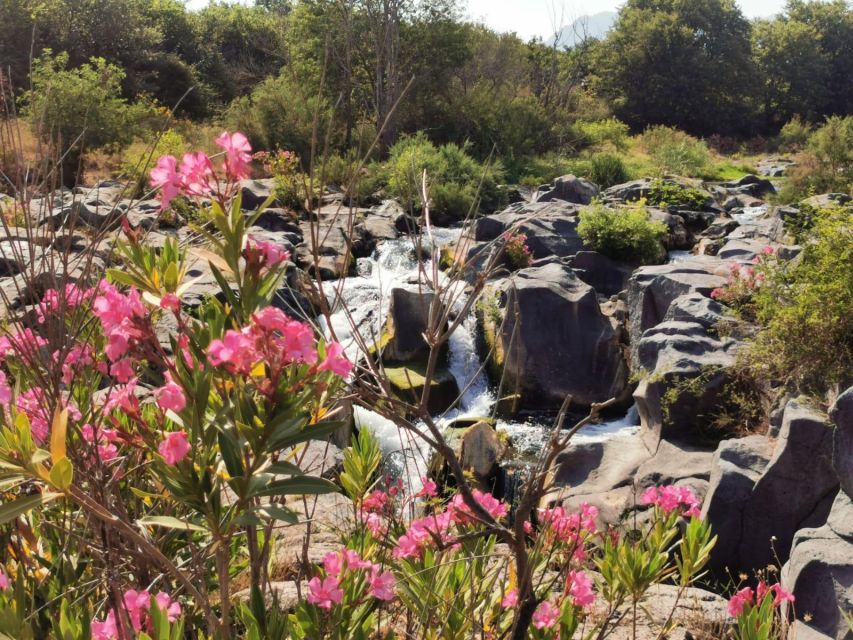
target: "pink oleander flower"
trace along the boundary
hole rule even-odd
[[[182,177],[182,189],[187,195],[199,197],[207,197],[213,192],[215,180],[213,164],[208,156],[203,152],[183,154],[180,170]]]
[[[541,602],[532,616],[533,623],[535,628],[539,629],[552,628],[557,622],[559,615],[559,608],[548,601]]]
[[[783,590],[780,584],[776,583],[772,585],[768,585],[763,580],[759,582],[756,591],[756,602],[759,603],[763,601],[765,596],[769,593],[773,595],[774,601],[773,603],[776,608],[786,601],[794,602],[795,598],[794,595]]]
[[[181,306],[181,302],[179,297],[173,293],[166,293],[161,299],[159,304],[160,308],[176,313],[180,312]]]
[[[314,334],[310,326],[301,322],[291,321],[287,326],[283,334],[285,350],[288,361],[293,362],[312,363],[316,362],[317,356]]]
[[[133,360],[130,358],[123,358],[117,361],[110,366],[110,375],[120,383],[125,384],[135,377],[135,372],[133,366]]]
[[[669,485],[658,487],[649,487],[643,492],[640,502],[644,505],[653,505],[662,509],[666,515],[678,509],[682,508],[682,515],[686,517],[700,517],[700,504],[698,499],[690,488],[686,486]]]
[[[351,373],[353,366],[345,354],[343,346],[337,342],[330,342],[326,344],[326,358],[318,365],[318,370],[325,371],[329,371],[345,379]]]
[[[0,405],[7,405],[11,402],[12,398],[12,391],[7,378],[6,374],[0,369]]]
[[[572,598],[573,604],[577,607],[587,608],[593,604],[595,600],[595,595],[592,581],[587,574],[582,571],[573,570],[568,573],[566,584],[566,591]]]
[[[767,245],[762,248],[761,253],[761,254],[766,256],[770,255],[774,255],[776,251],[774,247],[770,245]]]
[[[10,581],[4,571],[0,568],[0,591],[8,589],[10,585]]]
[[[393,553],[394,558],[421,557],[423,551],[426,547],[435,545],[437,540],[444,544],[450,544],[453,540],[450,530],[453,523],[453,513],[449,510],[436,514],[432,514],[425,517],[411,522],[408,531],[399,537]]]
[[[279,246],[269,241],[257,240],[250,236],[243,254],[248,263],[256,265],[263,268],[272,268],[286,261],[290,258],[290,254]]]
[[[176,601],[172,600],[170,596],[164,592],[160,592],[155,595],[155,600],[159,609],[166,614],[170,623],[175,622],[180,616],[182,612],[181,605]]]
[[[179,385],[169,380],[164,386],[154,391],[154,393],[158,406],[164,411],[170,410],[179,413],[186,407],[186,398],[183,390]]]
[[[254,344],[250,337],[244,333],[228,329],[221,340],[217,339],[212,341],[208,348],[208,353],[211,364],[215,366],[222,366],[232,373],[249,374],[256,360],[257,354],[254,349]]]
[[[29,421],[32,437],[36,444],[41,445],[48,437],[53,416],[53,409],[49,407],[50,401],[45,396],[44,390],[40,387],[33,387],[18,395],[15,402],[16,410],[26,415]],[[80,420],[82,416],[74,401],[69,400],[63,404],[69,413],[69,417],[75,420]]]
[[[432,498],[436,497],[438,495],[436,483],[431,479],[427,477],[421,477],[422,488],[416,495],[416,497],[425,498],[427,497]]]
[[[395,578],[392,572],[388,571],[383,572],[374,567],[368,579],[371,595],[380,600],[389,601],[395,598],[394,588],[395,584]]]
[[[329,552],[324,557],[323,564],[326,574],[333,577],[338,577],[343,567],[343,561],[340,553],[336,552]]]
[[[159,158],[156,167],[150,171],[150,184],[152,188],[160,189],[161,210],[165,210],[169,205],[172,199],[177,196],[181,192],[183,185],[183,176],[177,171],[177,160],[174,156],[166,155]]]
[[[132,413],[136,413],[139,409],[139,399],[135,393],[137,382],[137,378],[129,380],[124,386],[119,386],[112,388],[104,405],[104,411],[108,413],[117,408],[125,412]]]
[[[501,601],[501,606],[505,608],[513,608],[517,606],[519,599],[518,589],[511,589],[505,593]]]
[[[753,590],[749,587],[745,587],[733,595],[728,602],[727,609],[730,616],[737,617],[741,614],[745,606],[753,604]]]
[[[102,429],[98,430],[97,439],[95,436],[95,429],[93,425],[86,423],[81,428],[81,435],[84,441],[97,445],[96,451],[98,456],[102,462],[107,462],[116,458],[118,454],[118,450],[114,442],[118,440],[116,431]]]
[[[496,499],[491,494],[482,492],[477,489],[472,492],[474,498],[489,514],[493,518],[497,520],[506,516],[508,512],[508,508],[506,504]],[[477,521],[465,503],[461,494],[457,494],[452,498],[448,509],[453,515],[453,520],[460,524],[470,524]]]
[[[158,451],[168,465],[175,465],[179,463],[184,459],[191,449],[188,439],[188,435],[184,432],[178,431],[167,433],[158,448]]]
[[[374,537],[379,538],[383,537],[387,531],[387,529],[384,525],[381,515],[377,513],[366,513],[364,519],[364,523],[366,527]]]
[[[116,640],[118,637],[118,630],[117,625],[113,611],[110,611],[103,622],[95,619],[91,620],[90,628],[92,636],[92,640]]]
[[[239,180],[248,176],[249,172],[249,165],[252,159],[251,152],[251,147],[245,135],[239,132],[231,134],[224,132],[216,139],[215,143],[225,151],[225,167],[227,176],[233,180]]]
[[[309,588],[308,602],[325,609],[331,609],[334,604],[341,604],[343,597],[343,592],[340,588],[340,584],[337,578],[330,576],[322,579],[319,577],[315,577],[310,580],[308,584]]]
[[[78,307],[91,297],[94,289],[86,289],[79,287],[73,283],[67,283],[64,290],[64,296],[60,296],[60,293],[54,289],[49,289],[45,291],[40,302],[36,308],[37,319],[40,324],[44,324],[49,316],[58,312],[68,312]]]
[[[361,509],[364,511],[369,512],[381,512],[385,510],[388,504],[388,494],[381,490],[375,490],[363,498]]]

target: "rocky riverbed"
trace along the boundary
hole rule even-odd
[[[638,267],[591,251],[577,234],[578,214],[594,198],[615,207],[648,195],[653,183],[643,179],[601,191],[585,180],[567,175],[521,201],[462,228],[434,228],[425,255],[450,270],[486,259],[496,239],[509,230],[525,233],[533,261],[529,267],[503,270],[487,284],[482,300],[454,332],[434,382],[431,410],[451,432],[466,465],[488,486],[509,499],[526,462],[539,452],[551,418],[567,394],[581,407],[616,397],[617,409],[601,423],[584,429],[551,468],[552,489],[542,503],[574,506],[587,501],[598,506],[604,524],[631,517],[641,491],[655,484],[689,485],[703,500],[703,513],[719,536],[711,578],[777,567],[784,587],[796,594],[797,620],[791,632],[798,638],[850,638],[840,612],[853,610],[853,388],[837,395],[827,414],[805,398],[784,396],[765,411],[770,419],[720,428],[720,417],[736,384],[738,356],[753,329],[710,295],[725,283],[733,263],[750,264],[768,245],[783,259],[795,259],[800,249],[787,234],[784,221],[798,214],[797,208],[772,206],[762,199],[775,188],[769,179],[749,175],[735,182],[700,185],[674,177],[664,180],[702,190],[704,205],[649,207],[652,218],[666,224],[668,260],[662,264]],[[349,208],[331,195],[310,220],[274,206],[259,218],[251,232],[290,251],[293,263],[274,303],[293,315],[316,320],[325,304],[331,309],[330,322],[318,321],[322,331],[334,331],[352,358],[358,358],[357,331],[367,343],[383,342],[392,386],[401,396],[415,391],[425,345],[421,336],[431,293],[424,288],[410,231],[422,224],[390,200],[369,208]],[[7,315],[30,319],[43,291],[63,276],[74,281],[115,265],[110,246],[125,220],[155,246],[174,236],[191,248],[184,305],[198,306],[216,287],[200,238],[181,219],[163,220],[157,202],[131,200],[124,184],[107,182],[31,202],[26,225],[8,227],[0,243],[0,285]],[[390,468],[414,490],[432,463],[426,446],[378,415],[359,407],[353,411],[353,426],[372,429],[380,438]],[[244,207],[251,208],[271,194],[272,182],[257,179],[243,186]],[[333,469],[340,461],[338,448],[329,444],[315,460],[320,469]],[[816,204],[840,195],[816,196]]]

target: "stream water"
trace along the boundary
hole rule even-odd
[[[417,290],[419,272],[416,254],[411,238],[402,238],[383,242],[371,258],[359,258],[356,276],[328,284],[330,301],[337,305],[331,317],[331,326],[351,359],[356,360],[360,356],[356,331],[366,344],[373,344],[380,334],[388,308],[391,290],[398,287]],[[475,314],[469,313],[448,340],[449,369],[462,393],[457,406],[436,418],[439,424],[447,424],[457,418],[491,416],[496,402],[495,390],[490,384],[477,347]],[[400,429],[391,421],[362,407],[355,407],[354,414],[356,428],[368,428],[377,438],[384,455],[387,470],[402,479],[405,491],[415,493],[421,488],[420,479],[425,475],[430,453],[428,445],[414,433]],[[542,449],[552,424],[553,416],[531,415],[517,420],[497,420],[497,429],[509,435],[520,464],[534,459]],[[585,427],[575,438],[574,443],[601,441],[617,437],[629,437],[637,433],[640,421],[633,406],[624,417]],[[457,239],[461,229],[433,229],[434,246],[428,253],[437,257],[441,247]],[[456,311],[464,306],[465,299],[460,294],[456,301]]]

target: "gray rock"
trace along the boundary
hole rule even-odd
[[[776,190],[771,181],[751,174],[748,174],[736,181],[721,183],[729,192],[738,195],[747,195],[755,198],[759,198],[769,193],[775,193]]]
[[[702,518],[710,522],[719,539],[711,558],[711,567],[721,574],[727,568],[734,570],[740,567],[739,545],[743,534],[744,513],[755,485],[769,462],[771,443],[764,437],[757,434],[743,438],[725,440],[720,443],[714,455],[709,488],[702,508]]]
[[[241,205],[243,209],[250,210],[254,210],[275,192],[275,178],[267,178],[265,179],[247,180],[243,181],[241,188],[242,200]]]
[[[810,517],[818,517],[812,514],[823,500],[837,491],[838,481],[831,464],[832,429],[826,422],[826,417],[799,400],[791,400],[786,406],[780,431],[773,454],[764,472],[755,485],[744,513],[743,534],[739,550],[741,563],[750,563],[742,567],[759,568],[775,562],[777,557],[783,562],[788,559],[794,535]],[[775,538],[772,549],[770,539]]]
[[[627,292],[627,302],[629,310],[629,331],[632,348],[631,366],[633,371],[638,371],[640,367],[637,355],[638,346],[644,332],[662,321],[671,304],[677,297],[689,293],[699,293],[708,297],[712,290],[725,284],[725,277],[719,274],[726,273],[725,263],[715,258],[704,256],[695,256],[680,262],[672,264],[641,267],[635,271],[628,283]]]
[[[419,292],[395,287],[391,292],[388,315],[386,321],[382,347],[383,359],[387,361],[407,362],[428,354],[429,348],[423,336],[430,323],[431,308],[436,299],[432,292]]]
[[[611,296],[617,294],[625,288],[633,270],[628,266],[619,263],[599,253],[591,251],[580,251],[568,261],[575,273],[579,278],[594,288],[597,293],[606,296]]]
[[[481,218],[476,222],[474,230],[474,239],[480,243],[495,240],[506,231],[511,230],[527,235],[527,245],[534,259],[571,256],[584,248],[583,242],[577,232],[579,205],[557,200],[552,202],[512,205],[500,213]]]
[[[801,205],[806,205],[815,209],[821,209],[833,206],[843,205],[853,200],[850,195],[843,193],[827,193],[809,197],[800,202]]]
[[[840,480],[841,488],[848,496],[853,497],[853,386],[841,394],[830,409],[829,416],[835,426],[833,438],[833,465]]]
[[[574,403],[581,406],[619,396],[626,390],[627,373],[617,335],[607,318],[602,315],[594,290],[580,280],[568,266],[553,262],[520,270],[490,292],[495,309],[483,314],[486,337],[492,336],[492,368],[498,377],[505,371],[507,392],[521,394],[523,405],[531,407],[559,407],[567,395],[572,395]]]
[[[840,490],[833,504],[827,524],[818,528],[807,528],[799,530],[794,538],[790,559],[784,567],[781,576],[783,588],[793,593],[796,599],[794,604],[798,619],[796,624],[789,634],[789,639],[818,638],[828,638],[832,640],[851,640],[853,633],[841,616],[842,611],[853,612],[853,503],[847,494]],[[805,614],[809,614],[809,621],[803,620]]]
[[[555,179],[548,189],[541,191],[534,196],[534,202],[549,202],[555,200],[559,200],[586,205],[591,203],[594,198],[598,195],[598,187],[589,181],[570,174]]]

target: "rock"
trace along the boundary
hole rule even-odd
[[[366,223],[372,218],[382,219],[392,224],[397,232],[402,233],[413,233],[419,231],[419,225],[416,218],[409,215],[397,201],[393,200],[385,200],[380,204],[367,210],[366,219]]]
[[[607,318],[602,315],[594,290],[580,280],[568,266],[554,262],[521,270],[491,289],[484,299],[483,327],[488,345],[492,352],[491,365],[493,374],[506,376],[505,392],[521,393],[521,406],[543,408],[560,406],[567,395],[573,396],[573,404],[582,406],[614,397],[622,397],[627,385],[627,372],[617,335]]]
[[[633,371],[638,371],[640,367],[637,355],[638,346],[644,332],[662,321],[670,305],[677,297],[689,293],[697,292],[707,297],[713,289],[724,285],[726,279],[717,273],[725,273],[725,267],[723,262],[714,258],[703,256],[695,256],[677,263],[664,265],[646,266],[637,269],[629,280],[627,290],[627,302],[629,310],[629,329],[631,348],[631,367]]]
[[[389,382],[391,391],[403,401],[413,404],[419,404],[421,400],[426,384],[426,367],[424,363],[415,361],[398,366],[385,366],[384,370]],[[430,413],[434,415],[444,412],[454,404],[459,394],[459,389],[455,379],[445,367],[441,365],[434,373],[430,381],[430,392],[427,407]]]
[[[805,205],[814,209],[821,209],[836,206],[843,205],[853,200],[850,195],[843,193],[827,193],[809,197],[801,201],[799,205]]]
[[[667,228],[668,232],[663,244],[667,250],[682,249],[687,249],[691,248],[693,241],[692,237],[688,232],[686,228],[682,217],[660,209],[654,208],[647,208],[650,220],[663,223]]]
[[[853,634],[840,612],[853,612],[853,502],[845,492],[840,491],[836,497],[826,524],[818,528],[800,529],[794,538],[790,559],[784,567],[781,576],[782,586],[795,595],[795,609],[798,619],[788,635],[789,640],[828,638],[832,640],[850,640]],[[810,620],[803,619],[807,613]]]
[[[315,214],[318,219],[314,221],[304,221],[299,224],[304,242],[297,247],[294,258],[297,265],[312,275],[319,275],[324,279],[337,279],[352,274],[356,258],[369,256],[376,247],[376,240],[367,234],[362,218],[364,210],[352,210],[338,206],[331,206],[325,209],[319,209]],[[315,242],[319,259],[315,261]]]
[[[118,206],[123,209],[128,222],[133,228],[141,228],[145,230],[150,230],[156,227],[161,217],[160,201],[155,200],[145,200],[136,202],[126,201],[122,201]]]
[[[701,191],[707,195],[706,208],[714,202],[710,193],[703,189],[701,181],[677,176],[666,176],[662,178],[643,178],[612,186],[602,192],[602,200],[607,203],[614,202],[632,202],[648,196],[656,182],[660,181],[664,183],[673,184]]]
[[[775,193],[776,189],[770,181],[765,178],[761,178],[752,174],[747,174],[738,180],[721,184],[730,192],[737,195],[746,195],[755,198],[759,198],[769,193]],[[747,207],[752,205],[743,205]]]
[[[283,611],[291,611],[301,602],[308,592],[308,583],[304,581],[299,583],[291,580],[286,581],[272,581],[269,585],[269,589],[264,591],[265,605],[272,610],[274,606]],[[248,588],[237,591],[233,595],[232,601],[249,604],[251,596],[251,589]]]
[[[296,448],[292,460],[304,473],[327,478],[334,477],[339,471],[343,462],[343,453],[341,449],[331,442],[324,440],[311,440]]]
[[[462,428],[452,426],[445,430],[445,437],[462,465],[463,469],[471,471],[476,479],[482,483],[491,478],[498,469],[498,465],[505,453],[507,447],[496,432],[495,427],[492,421],[479,421],[470,426]],[[445,469],[444,459],[438,454],[434,454],[435,458],[429,467],[434,470],[433,475],[440,477],[449,471]]]
[[[853,497],[853,387],[850,387],[837,398],[829,412],[829,416],[835,427],[833,438],[833,465],[840,480],[841,488],[848,496]]]
[[[740,194],[730,196],[723,202],[722,207],[726,212],[741,210],[745,207],[756,207],[764,205],[764,201],[749,195]]]
[[[407,362],[419,357],[426,357],[430,350],[423,336],[430,323],[431,308],[436,299],[432,292],[412,291],[396,287],[391,292],[388,312],[381,346],[384,361]]]
[[[838,479],[832,467],[832,429],[826,422],[826,417],[799,400],[790,400],[785,408],[782,424],[773,454],[764,472],[756,483],[744,512],[743,535],[739,549],[742,568],[760,568],[775,562],[777,557],[783,562],[788,558],[794,535],[810,517],[819,521],[827,515],[825,510],[822,515],[813,515],[823,501],[837,491]],[[771,550],[770,538],[776,538]]]
[[[570,174],[555,179],[550,187],[537,193],[533,198],[535,202],[549,202],[555,200],[559,200],[586,205],[591,203],[594,198],[598,195],[598,188],[592,183],[586,180]]]
[[[255,210],[271,196],[275,191],[276,187],[274,178],[265,178],[267,179],[244,180],[241,185],[241,190],[242,200],[241,205],[244,210]]]
[[[722,575],[726,568],[736,569],[740,567],[739,546],[743,532],[744,511],[757,481],[769,463],[771,444],[764,436],[752,435],[747,437],[721,441],[714,455],[709,487],[702,509],[702,518],[710,522],[719,539],[711,558],[711,567]]]
[[[474,239],[479,242],[488,242],[496,239],[508,229],[527,235],[527,245],[534,259],[571,256],[584,248],[583,242],[577,232],[579,205],[557,200],[552,202],[512,205],[500,213],[480,218],[474,225]]]
[[[606,296],[616,295],[625,288],[633,270],[628,266],[619,263],[599,253],[592,251],[580,251],[568,262],[577,276],[586,283],[593,287],[597,293]]]

